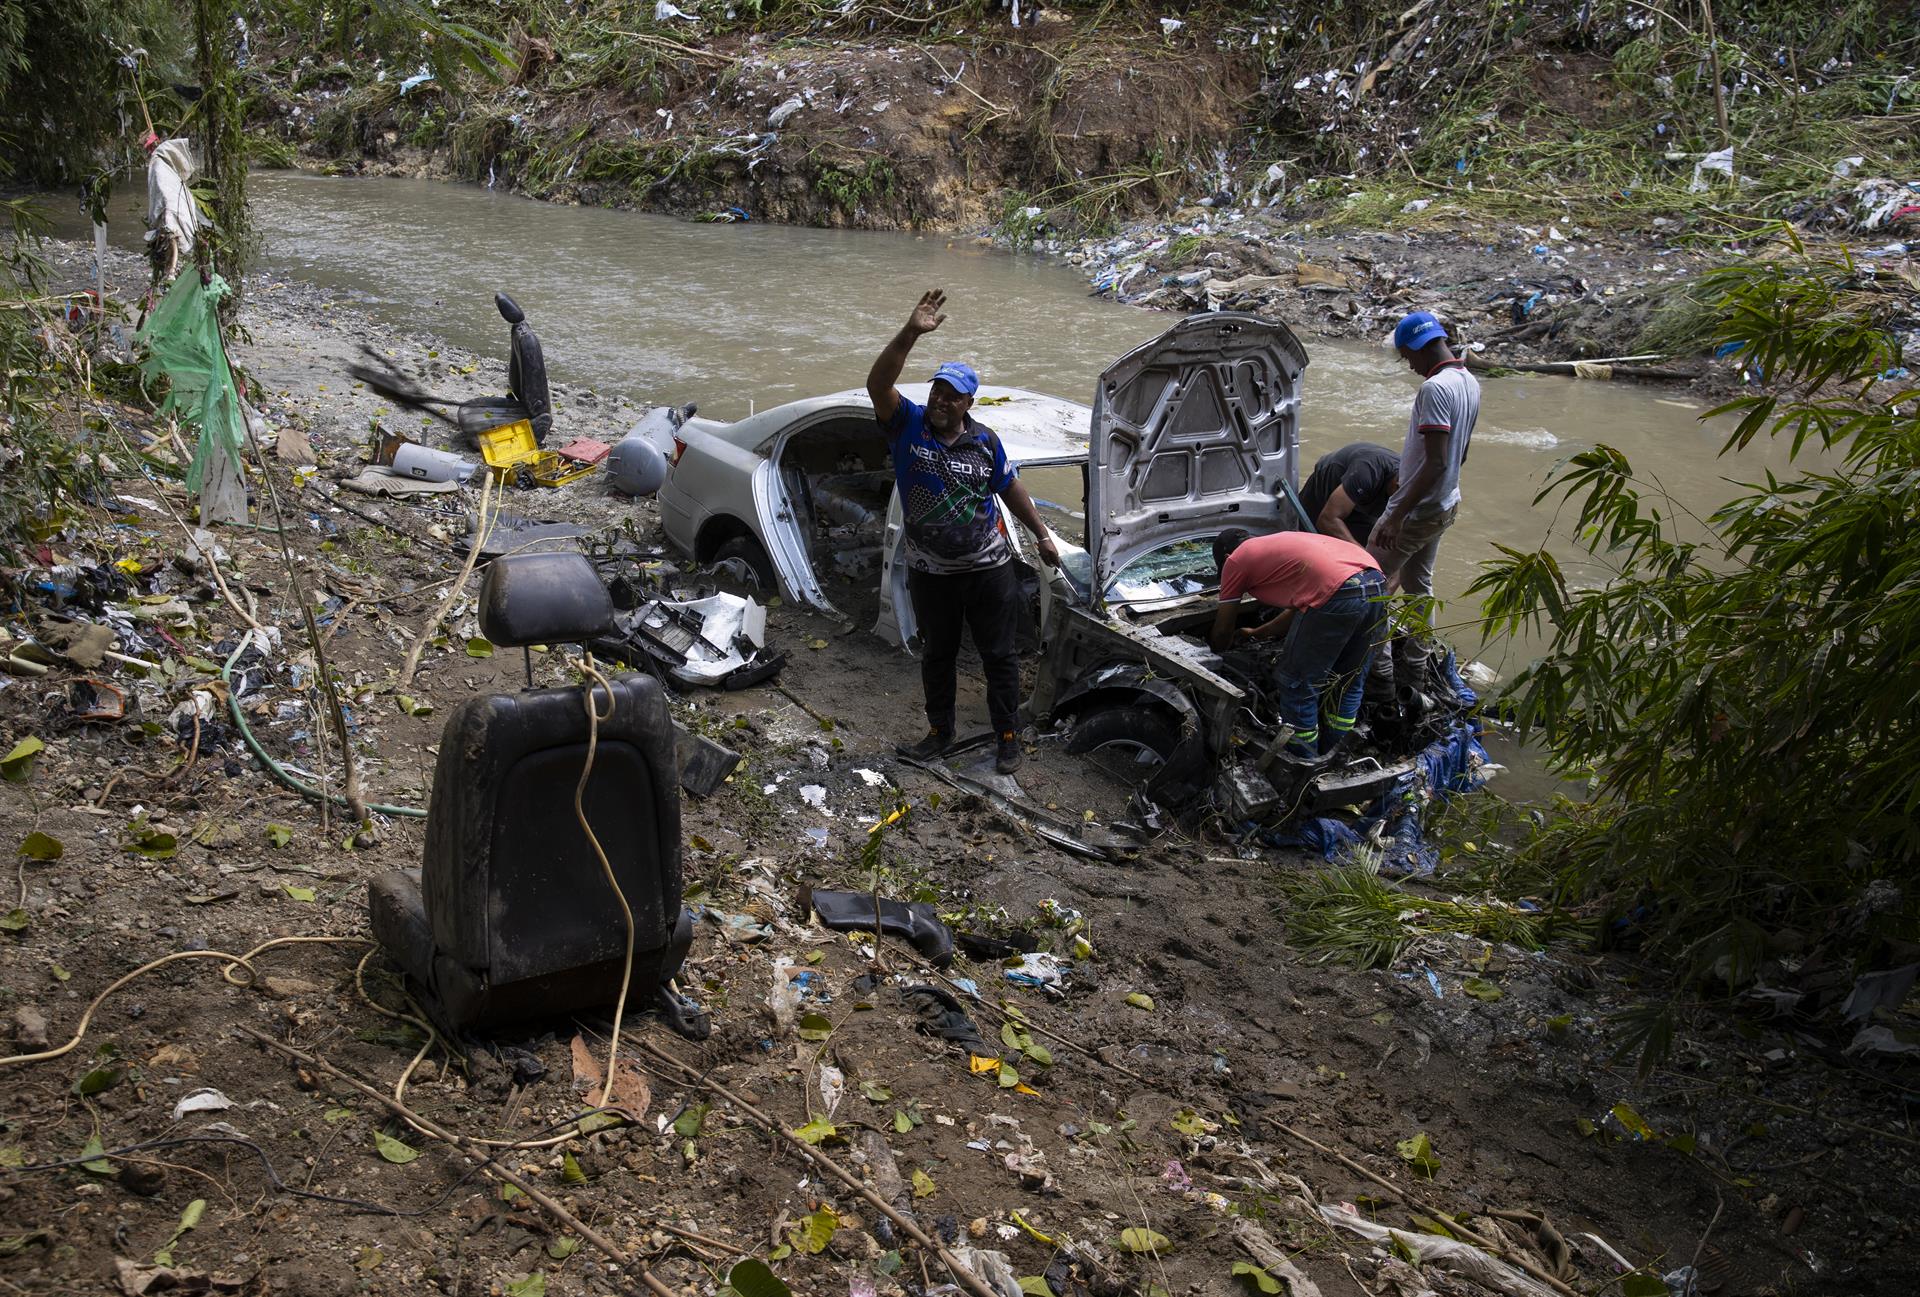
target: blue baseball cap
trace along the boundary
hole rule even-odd
[[[945,381],[960,395],[972,397],[977,391],[979,386],[978,376],[970,366],[960,362],[945,362],[938,367],[933,375],[932,381]]]
[[[1393,340],[1396,349],[1416,351],[1436,340],[1446,338],[1446,329],[1431,312],[1417,311],[1405,315],[1398,323],[1394,331]]]

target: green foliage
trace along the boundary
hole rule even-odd
[[[1553,923],[1548,915],[1523,911],[1502,902],[1444,899],[1413,893],[1380,875],[1378,855],[1365,855],[1350,864],[1289,876],[1283,885],[1289,903],[1285,913],[1288,942],[1321,962],[1345,962],[1362,969],[1389,967],[1408,941],[1427,933],[1463,934],[1536,949],[1545,941]]]
[[[831,166],[822,168],[815,177],[815,189],[841,212],[852,216],[869,202],[890,197],[895,190],[896,178],[888,159],[877,155],[868,157],[857,169],[850,170]]]
[[[0,389],[0,420],[6,427],[0,450],[0,564],[17,565],[32,544],[55,528],[63,515],[96,490],[102,482],[96,463],[52,423],[53,403],[60,390],[77,383],[80,363],[72,337],[42,304],[41,284],[44,267],[37,248],[45,223],[28,198],[0,201],[0,223],[10,227],[0,260],[0,312],[0,367],[5,376]]]
[[[134,90],[135,67],[143,63],[174,73],[181,53],[181,21],[169,0],[0,0],[0,176],[41,184],[73,184],[94,170],[110,145],[124,162],[136,159],[143,118]]]
[[[1646,906],[1637,926],[1656,950],[1677,960],[1685,979],[1738,983],[1762,954],[1768,934],[1786,927],[1829,939],[1839,956],[1870,957],[1879,939],[1920,935],[1920,897],[1912,892],[1920,850],[1920,711],[1913,703],[1913,663],[1920,658],[1920,394],[1868,385],[1901,360],[1890,326],[1900,301],[1848,261],[1808,257],[1795,253],[1715,272],[1701,287],[1722,319],[1718,336],[1791,395],[1748,395],[1714,412],[1740,416],[1724,453],[1733,454],[1762,435],[1789,438],[1795,456],[1818,446],[1823,460],[1783,479],[1771,474],[1705,521],[1682,514],[1616,450],[1602,445],[1571,457],[1535,500],[1558,500],[1581,546],[1616,573],[1603,587],[1576,589],[1546,551],[1504,550],[1475,583],[1490,634],[1526,626],[1547,637],[1547,649],[1510,687],[1514,718],[1563,772],[1594,774],[1594,802],[1561,806],[1523,852],[1554,878],[1563,900],[1602,899],[1610,918]],[[1659,1031],[1640,1032],[1658,1051]]]

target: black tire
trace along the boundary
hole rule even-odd
[[[1179,743],[1180,727],[1163,712],[1144,704],[1113,703],[1091,709],[1077,717],[1065,747],[1069,754],[1097,756],[1101,764],[1119,772],[1123,766],[1132,766],[1141,774],[1170,760]]]
[[[757,589],[767,592],[777,592],[779,588],[778,578],[770,557],[757,538],[744,534],[725,541],[714,554],[713,563],[717,565],[728,560],[738,560],[748,570]]]

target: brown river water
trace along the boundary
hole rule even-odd
[[[947,289],[949,320],[915,355],[929,372],[939,358],[966,359],[991,383],[1028,387],[1088,402],[1105,363],[1172,324],[1174,317],[1093,298],[1080,271],[1055,259],[989,248],[968,237],[699,223],[645,213],[546,204],[476,188],[423,180],[331,178],[263,172],[253,179],[266,268],[341,292],[377,318],[490,354],[504,351],[505,329],[491,303],[493,290],[506,289],[521,303],[542,339],[553,380],[621,394],[642,403],[698,403],[703,414],[727,419],[795,397],[858,386],[875,354],[927,286]],[[1758,446],[1733,458],[1718,454],[1730,422],[1701,423],[1702,403],[1657,388],[1532,376],[1484,380],[1482,413],[1465,474],[1461,518],[1443,544],[1436,580],[1444,623],[1466,622],[1475,610],[1459,597],[1498,544],[1529,549],[1547,538],[1580,580],[1604,580],[1605,566],[1573,557],[1570,521],[1532,500],[1556,463],[1600,441],[1620,449],[1669,499],[1669,516],[1703,515],[1787,460],[1783,446]],[[1302,477],[1319,455],[1358,439],[1399,447],[1417,381],[1385,346],[1317,339],[1303,330],[1311,361],[1304,381]],[[1469,626],[1460,626],[1453,638],[1506,675],[1524,664],[1533,646],[1524,641],[1483,645]],[[137,240],[138,214],[116,223],[115,243]]]

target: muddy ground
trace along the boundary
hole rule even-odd
[[[682,984],[714,1014],[712,1039],[694,1045],[645,1020],[628,1035],[671,1052],[793,1129],[832,1111],[827,1153],[877,1185],[932,1234],[1007,1255],[1013,1276],[1050,1276],[1054,1293],[1252,1292],[1235,1231],[1259,1225],[1328,1297],[1484,1290],[1299,1216],[1299,1192],[1399,1228],[1446,1213],[1547,1255],[1496,1210],[1542,1213],[1572,1246],[1567,1281],[1592,1293],[1617,1269],[1601,1245],[1660,1273],[1697,1263],[1708,1293],[1907,1294],[1917,1189],[1911,1077],[1841,1056],[1829,1040],[1782,1023],[1714,1017],[1644,1083],[1611,1055],[1609,1018],[1654,979],[1627,958],[1568,944],[1541,953],[1430,936],[1382,972],[1306,963],[1287,947],[1284,880],[1319,863],[1193,829],[1098,862],[1067,854],[891,755],[920,726],[914,664],[855,624],[779,606],[770,627],[792,658],[774,687],[677,697],[675,714],[743,751],[746,764],[714,797],[683,802],[684,866],[704,918]],[[17,910],[0,933],[0,1004],[20,1052],[62,1046],[113,979],[174,951],[245,951],[282,936],[336,939],[265,950],[253,985],[212,957],[175,961],[114,991],[63,1056],[0,1070],[0,1279],[24,1293],[138,1291],[115,1267],[168,1253],[198,1291],[516,1294],[636,1291],[635,1277],[484,1177],[474,1160],[411,1133],[368,1100],[253,1043],[242,1027],[294,1044],[386,1090],[407,1070],[421,1038],[373,1005],[404,1007],[394,972],[375,954],[359,990],[369,876],[420,860],[420,821],[382,817],[374,844],[346,850],[350,827],[273,783],[241,747],[221,706],[198,729],[168,719],[214,681],[240,621],[186,554],[185,493],[121,444],[153,445],[165,430],[141,404],[102,397],[73,409],[72,428],[113,461],[117,499],[49,540],[50,557],[86,567],[132,560],[150,612],[133,655],[167,663],[146,678],[123,664],[0,677],[0,739],[46,743],[22,778],[0,783],[0,841],[55,840],[19,857]],[[425,655],[410,715],[389,691],[392,672],[462,558],[455,510],[334,495],[376,419],[412,429],[341,372],[364,340],[457,397],[501,391],[503,361],[394,332],[307,285],[262,279],[251,284],[235,358],[252,374],[271,426],[306,432],[322,461],[308,490],[271,468],[292,508],[288,536],[349,696],[362,777],[375,801],[423,806],[445,715],[465,697],[521,687],[519,655],[469,656],[470,599]],[[648,1055],[639,1123],[504,1159],[680,1292],[712,1293],[735,1253],[767,1258],[797,1293],[932,1292],[952,1277],[877,1212],[737,1111]],[[871,990],[870,942],[817,928],[797,900],[802,885],[871,886],[860,852],[873,822],[907,805],[883,839],[880,888],[926,899],[973,931],[1029,935],[1073,963],[1062,995],[1014,984],[989,960],[948,969],[979,989],[971,1015],[1032,1094],[915,1028],[893,987],[932,979],[891,942]],[[544,1030],[426,1057],[405,1090],[407,1104],[460,1133],[506,1140],[547,1134],[585,1106],[573,1058],[604,1049],[604,1023],[553,1022]],[[272,532],[223,528],[226,579],[283,638],[243,703],[276,759],[317,770],[311,660]],[[1033,799],[1104,825],[1124,815],[1125,790],[1033,731],[1020,784]],[[632,527],[643,547],[661,544],[652,513],[593,479],[511,503],[544,517]],[[765,1007],[786,958],[832,1030],[823,1042],[781,1034]],[[555,393],[565,432],[614,438],[639,412],[582,390]],[[127,691],[127,721],[75,724],[61,709],[81,673]],[[30,569],[8,634],[26,634],[48,611]],[[1051,1062],[1005,1044],[1000,1025],[1016,1009]],[[1428,1181],[1395,1148],[1424,1132],[1439,1161]],[[172,1116],[180,1099],[215,1087],[233,1106]],[[982,694],[963,663],[963,723],[985,723]],[[536,655],[540,683],[574,679],[564,652]],[[1134,1228],[1157,1232],[1154,1254],[1124,1250]],[[98,1149],[175,1141],[84,1166]],[[198,1199],[205,1214],[175,1240],[183,1211]],[[1495,985],[1498,999],[1465,994],[1468,977]],[[1417,1197],[1410,1208],[1355,1167]]]

